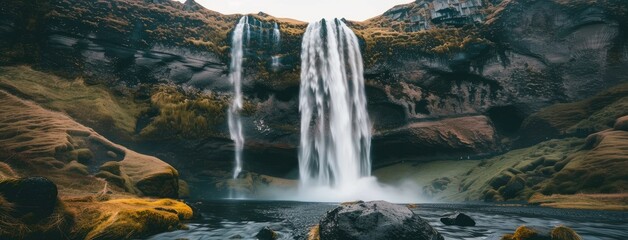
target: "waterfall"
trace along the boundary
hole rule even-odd
[[[274,44],[275,47],[279,46],[279,44],[281,40],[281,34],[278,23],[276,22],[274,22],[272,36],[272,40]]]
[[[234,141],[235,147],[235,163],[233,175],[233,179],[237,178],[242,170],[242,155],[244,140],[240,112],[243,106],[243,99],[241,90],[242,72],[242,66],[244,51],[244,40],[248,41],[250,37],[250,27],[248,21],[248,16],[244,16],[239,21],[235,28],[232,38],[231,53],[230,76],[229,74],[230,81],[233,85],[234,89],[234,93],[231,105],[228,112],[228,122],[231,139]],[[245,35],[245,28],[247,32]]]
[[[341,20],[323,20],[309,24],[303,38],[301,57],[301,78],[300,95],[301,133],[299,159],[299,170],[302,187],[329,187],[337,189],[348,187],[356,183],[361,179],[371,175],[370,146],[371,142],[370,123],[366,108],[366,99],[364,87],[363,64],[357,37]]]

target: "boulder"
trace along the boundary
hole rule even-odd
[[[522,191],[525,187],[525,180],[520,177],[516,177],[512,179],[507,184],[499,189],[499,191],[504,198],[507,199],[511,199],[517,197],[520,191]]]
[[[258,240],[274,240],[278,238],[278,234],[273,230],[268,227],[265,227],[261,229],[256,236]]]
[[[469,216],[463,213],[455,212],[453,213],[449,213],[444,215],[440,220],[443,224],[447,225],[466,226],[475,226],[476,222]]]
[[[347,240],[356,239],[367,240],[392,239],[403,240],[407,239],[420,240],[444,240],[443,236],[423,219],[404,206],[392,204],[387,202],[381,201],[367,202],[360,201],[356,202],[343,204],[335,209],[328,212],[320,221],[320,239],[331,240]]]
[[[30,213],[40,216],[45,216],[49,215],[53,212],[58,200],[57,196],[58,194],[57,186],[51,181],[43,177],[28,177],[24,178],[4,180],[0,182],[0,195],[4,196],[5,200],[15,205],[15,213],[18,215],[24,215]]]

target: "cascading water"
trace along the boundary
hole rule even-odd
[[[309,24],[303,38],[301,57],[301,81],[300,94],[301,132],[299,155],[300,184],[297,194],[275,190],[268,194],[283,195],[280,199],[333,202],[355,200],[385,200],[393,202],[418,202],[417,186],[403,186],[393,187],[380,184],[371,174],[370,146],[371,142],[371,127],[366,107],[367,103],[364,86],[363,65],[358,39],[351,29],[339,20],[323,20]]]
[[[234,88],[234,93],[231,105],[228,112],[228,122],[231,138],[234,142],[235,146],[235,164],[233,174],[233,178],[236,179],[242,170],[242,154],[244,142],[244,139],[240,114],[243,106],[243,99],[241,90],[242,72],[242,65],[244,53],[244,40],[248,41],[250,34],[250,27],[248,22],[248,16],[245,16],[240,19],[233,32],[231,49],[230,80]]]
[[[278,23],[276,21],[273,25],[272,39],[275,46],[276,47],[278,46],[281,40],[281,34]]]
[[[323,186],[340,187],[353,184],[361,178],[369,176],[371,172],[370,149],[371,140],[370,125],[366,108],[366,100],[364,88],[363,65],[357,37],[344,23],[336,19],[332,21],[322,21],[309,24],[303,39],[301,58],[302,63],[301,74],[300,104],[301,118],[301,134],[299,162],[301,181],[304,186]]]

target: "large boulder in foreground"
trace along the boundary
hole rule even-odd
[[[359,201],[360,202],[347,203],[343,204],[335,209],[328,212],[320,221],[320,240],[349,240],[353,239],[368,240],[383,240],[388,239],[407,240],[444,240],[443,236],[430,226],[427,221],[421,218],[406,207],[382,201],[367,202]]]

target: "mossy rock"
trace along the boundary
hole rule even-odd
[[[171,198],[179,198],[179,183],[177,178],[173,178],[172,174],[165,173],[163,174],[156,174],[152,176],[143,179],[136,183],[136,187],[146,196],[155,196]]]
[[[555,171],[553,166],[547,166],[549,167],[544,167],[540,169],[539,168],[539,172],[546,176],[550,176],[554,174],[555,172]]]
[[[497,190],[493,189],[489,189],[485,191],[483,195],[484,201],[489,202],[500,202],[505,200],[503,198]]]
[[[552,240],[582,240],[582,236],[581,238],[573,229],[563,226],[558,226],[551,231],[550,235]]]
[[[109,162],[107,162],[102,165],[101,164],[100,170],[102,171],[106,171],[118,176],[121,175],[120,166],[119,162],[111,161]]]
[[[546,178],[538,176],[531,176],[526,178],[526,186],[530,187],[535,186],[540,183],[547,179]]]
[[[511,199],[517,197],[520,192],[525,188],[525,180],[521,177],[517,176],[517,177],[512,178],[506,185],[501,187],[499,190],[500,194],[506,199]]]
[[[535,169],[543,164],[545,160],[545,157],[541,157],[533,161],[526,165],[519,168],[522,172],[527,172],[535,170]]]
[[[543,163],[543,166],[553,166],[560,161],[559,159],[547,158],[546,157]]]
[[[89,162],[90,161],[94,158],[92,151],[86,148],[82,148],[80,149],[74,150],[72,153],[76,158],[77,161],[84,164]]]
[[[534,228],[523,225],[523,226],[518,227],[513,234],[509,234],[505,235],[500,239],[503,240],[551,240],[550,236],[546,233],[547,231],[544,229],[540,229],[536,227],[534,227]]]
[[[511,181],[511,179],[515,176],[511,173],[507,172],[502,172],[502,174],[492,179],[489,183],[490,186],[494,188],[492,189],[498,189],[506,184]]]
[[[63,169],[64,172],[82,175],[85,176],[89,175],[89,171],[87,166],[76,161],[71,161],[71,162],[65,165]]]

